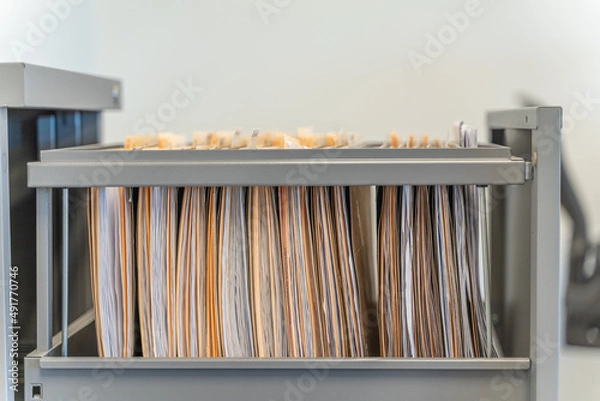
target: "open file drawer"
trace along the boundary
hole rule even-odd
[[[558,357],[555,346],[558,341],[558,253],[560,108],[529,108],[489,114],[489,123],[494,141],[511,147],[489,146],[472,149],[357,149],[337,150],[335,155],[324,155],[323,150],[275,151],[236,151],[212,152],[201,158],[193,151],[134,152],[98,147],[77,148],[42,153],[41,162],[29,164],[29,185],[38,189],[38,349],[26,359],[26,399],[92,399],[129,400],[139,398],[150,400],[181,399],[232,400],[339,400],[375,398],[385,400],[527,400],[544,401],[557,399]],[[508,358],[490,359],[393,359],[371,358],[349,359],[149,359],[143,358],[117,359],[96,357],[93,315],[90,311],[69,326],[63,321],[63,332],[53,338],[49,329],[52,318],[49,307],[52,291],[49,269],[51,265],[51,189],[96,186],[197,185],[401,185],[475,184],[506,188],[499,196],[492,196],[492,305],[498,331]],[[62,345],[68,338],[69,352],[65,357]],[[68,294],[62,294],[63,303],[68,304]]]

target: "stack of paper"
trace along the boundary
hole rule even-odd
[[[484,236],[486,228],[482,221],[485,212],[481,207],[484,202],[482,189],[472,186],[434,186],[385,187],[380,189],[379,232],[379,313],[381,350],[382,356],[405,357],[447,357],[452,358],[494,356],[500,355],[499,346],[486,316],[485,303],[488,277],[486,255],[487,243]],[[439,140],[431,144],[426,136],[419,144],[412,135],[404,145],[392,134],[389,147],[443,147]],[[476,131],[461,124],[459,131],[462,145],[476,145]],[[450,147],[461,146],[456,143],[445,143]]]
[[[365,302],[361,301],[360,280],[362,276],[358,272],[350,228],[352,219],[350,210],[348,188],[344,187],[332,187],[333,205],[333,216],[335,224],[335,233],[337,241],[337,253],[339,261],[341,296],[341,304],[345,312],[342,328],[348,332],[348,346],[342,356],[349,357],[362,357],[366,355],[367,347],[364,328],[365,320],[366,295]],[[363,287],[368,283],[364,282]]]
[[[90,188],[89,192],[88,213],[91,266],[92,295],[95,308],[96,325],[99,355],[105,357],[132,357],[134,350],[134,301],[135,297],[133,241],[132,237],[133,225],[132,217],[131,192],[124,188]]]
[[[138,323],[143,357],[232,357],[301,358],[324,357],[339,358],[373,356],[394,357],[480,357],[501,355],[489,315],[489,285],[484,190],[475,186],[419,185],[372,187],[313,186],[191,187],[91,188],[89,206],[92,282],[100,356],[125,357],[134,355],[135,328]],[[355,136],[337,133],[317,135],[308,128],[294,134],[253,132],[251,137],[243,137],[240,132],[195,133],[193,145],[186,145],[184,138],[172,134],[128,137],[125,148],[159,152],[164,149],[209,151],[231,149],[322,149],[325,157],[335,157],[336,148],[354,146]],[[388,147],[468,147],[477,145],[476,131],[461,123],[455,127],[456,142],[429,141],[428,137],[402,139],[392,133]]]
[[[274,187],[250,187],[248,191],[248,238],[250,286],[251,292],[252,320],[254,324],[255,355],[259,357],[283,357],[288,355],[288,339],[287,334],[282,261],[279,225],[279,219],[276,206],[276,197]]]
[[[320,286],[323,310],[324,340],[324,355],[330,357],[341,357],[347,355],[348,335],[348,328],[346,324],[346,312],[344,306],[342,294],[342,274],[338,252],[336,231],[334,226],[330,195],[330,189],[326,187],[313,187],[312,192],[313,216],[312,221],[314,229],[314,233],[317,268],[319,275]]]
[[[178,190],[173,187],[143,187],[139,189],[137,217],[137,260],[140,326],[143,355],[149,357],[173,357],[177,356],[176,315],[176,279],[178,220]],[[172,135],[159,135],[159,149],[170,149],[180,147],[183,139]]]
[[[494,357],[501,356],[501,349],[493,326],[488,320],[488,313],[486,313],[486,301],[489,306],[490,289],[489,264],[487,249],[487,222],[485,193],[483,188],[473,185],[466,185],[464,189],[464,204],[466,227],[466,250],[469,263],[469,293],[472,298],[472,312],[473,342],[476,356],[483,356]],[[455,126],[461,147],[476,147],[478,142],[477,135],[477,130],[463,123],[459,123]]]
[[[306,187],[279,187],[279,200],[284,288],[286,304],[286,319],[288,327],[288,343],[289,357],[314,357],[323,356],[322,321],[319,288],[309,213],[308,198],[308,192]]]
[[[207,286],[206,279],[206,190],[202,187],[189,187],[184,189],[182,202],[178,241],[176,283],[176,311],[177,355],[181,357],[202,357],[207,355],[207,312],[205,295]]]
[[[248,271],[248,256],[245,209],[245,189],[241,187],[223,187],[221,195],[218,258],[218,268],[220,275],[221,303],[223,348],[224,356],[243,357],[251,357],[254,353],[254,346],[250,307]]]
[[[207,342],[205,346],[207,357],[218,357],[223,356],[222,325],[222,317],[220,296],[222,292],[218,258],[219,241],[218,230],[219,224],[218,215],[219,217],[218,208],[220,196],[220,188],[212,187],[208,190],[208,200],[206,238],[206,293],[204,298],[206,302],[205,306],[206,310]]]
[[[398,201],[397,188],[393,186],[382,187],[381,204],[381,213],[379,223],[379,310],[381,355],[385,357],[401,356],[402,334],[401,304],[400,277],[400,264],[399,255],[400,251],[399,236]]]

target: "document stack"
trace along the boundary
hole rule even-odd
[[[387,357],[429,357],[470,358],[500,355],[499,346],[488,331],[485,302],[489,287],[487,269],[485,234],[485,203],[483,189],[473,186],[393,186],[380,188],[379,235],[379,315],[381,355]],[[456,135],[460,143],[441,143],[438,139],[431,143],[426,135],[419,142],[411,135],[406,143],[401,143],[395,134],[391,134],[390,147],[471,147],[477,144],[477,131],[463,124],[456,124]]]
[[[441,357],[466,358],[499,356],[501,352],[488,319],[489,285],[486,227],[485,190],[474,186],[389,186],[385,187],[303,186],[292,185],[276,187],[265,186],[90,188],[88,209],[92,280],[99,355],[105,357],[220,358],[356,358],[374,356],[393,358]],[[344,133],[316,134],[304,127],[295,134],[255,131],[247,137],[240,132],[196,133],[190,146],[182,136],[172,134],[128,137],[124,150],[156,153],[165,149],[197,151],[199,159],[207,152],[225,152],[232,149],[257,151],[269,149],[334,149],[359,147],[356,135]],[[477,147],[477,131],[461,123],[454,126],[453,142],[408,136],[404,141],[394,133],[382,148]]]

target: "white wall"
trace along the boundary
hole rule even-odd
[[[590,218],[594,238],[600,238],[600,186],[596,172],[600,166],[596,153],[600,146],[600,26],[597,21],[600,10],[600,3],[581,0],[482,0],[465,28],[418,74],[409,61],[410,51],[423,53],[427,34],[436,35],[450,24],[445,14],[466,11],[469,1],[370,0],[218,0],[210,1],[174,0],[60,0],[38,1],[0,0],[0,61],[22,61],[118,77],[124,80],[124,110],[105,114],[105,142],[119,141],[131,131],[149,128],[147,115],[166,110],[180,80],[202,88],[199,94],[174,116],[163,115],[164,130],[190,133],[195,130],[270,128],[292,130],[301,125],[313,125],[317,130],[346,129],[361,132],[363,139],[380,138],[393,129],[401,133],[423,133],[443,137],[452,122],[458,118],[483,128],[485,110],[518,106],[518,93],[527,93],[551,104],[563,106],[570,122],[564,137],[564,152]],[[55,27],[44,25],[50,32],[23,53],[13,50],[17,43],[33,44],[27,40],[28,31],[49,23],[57,6],[63,18]],[[263,18],[256,5],[275,7],[277,11]],[[581,95],[599,99],[582,109]],[[64,8],[65,1],[79,4]]]

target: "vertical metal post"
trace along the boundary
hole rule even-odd
[[[10,214],[10,184],[9,159],[8,116],[8,112],[7,108],[0,108],[0,276],[0,369],[3,373],[3,384],[0,388],[0,399],[5,399],[9,401],[14,399],[14,392],[10,390],[6,380],[6,373],[12,365],[12,361],[9,350],[9,335],[13,333],[9,329],[10,324],[9,307],[9,292],[11,259]]]
[[[37,271],[36,275],[37,307],[37,351],[48,351],[52,346],[53,324],[53,273],[53,197],[51,188],[37,188],[36,193],[36,217],[37,221],[36,236],[37,248],[36,259]]]
[[[479,199],[480,199],[481,222],[480,227],[481,233],[480,237],[482,242],[483,272],[484,276],[485,302],[486,330],[486,357],[491,358],[493,354],[492,349],[492,335],[493,325],[491,309],[491,266],[489,246],[487,204],[487,192],[485,187],[481,187],[479,190],[481,195]]]
[[[62,197],[62,278],[62,356],[68,356],[68,329],[69,319],[68,315],[69,297],[69,281],[68,277],[69,271],[69,188],[63,188]]]
[[[507,216],[504,227],[506,231],[503,240],[495,243],[503,246],[504,259],[500,261],[505,268],[506,277],[505,304],[522,305],[529,303],[530,308],[517,308],[505,314],[512,319],[506,326],[504,334],[510,334],[511,345],[509,352],[514,355],[529,355],[531,359],[530,384],[530,401],[557,401],[560,341],[559,254],[560,224],[560,173],[562,110],[558,107],[538,107],[506,112],[490,113],[488,120],[495,142],[505,143],[511,147],[513,155],[524,157],[533,164],[533,178],[521,188],[505,187],[506,202],[502,202],[503,211],[495,217]],[[523,335],[525,327],[529,327],[529,337],[526,342]],[[519,268],[526,265],[530,267],[526,276],[521,274],[526,271]]]
[[[499,335],[498,338],[501,347],[506,355],[511,355],[511,343],[507,339],[510,333],[506,328],[505,322],[507,318],[505,305],[506,273],[507,266],[505,261],[506,253],[506,240],[505,236],[507,228],[506,223],[506,190],[504,186],[489,186],[490,216],[490,284],[491,304],[494,327]],[[493,143],[506,146],[505,131],[497,129],[492,129],[490,133]]]
[[[560,260],[559,250],[560,220],[560,181],[561,127],[562,117],[560,108],[543,108],[538,108],[538,126],[532,132],[532,162],[534,166],[534,174],[531,190],[531,303],[531,328],[532,390],[531,399],[537,401],[558,401],[557,391],[560,338],[559,264]]]

